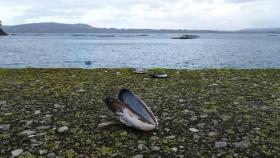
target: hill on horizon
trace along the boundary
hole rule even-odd
[[[181,29],[177,30],[173,29],[127,29],[105,28],[99,28],[91,26],[92,25],[77,23],[79,24],[68,24],[52,22],[47,22],[43,23],[34,23],[24,24],[9,26],[3,26],[3,30],[7,32],[8,33],[275,33],[280,34],[280,28],[251,28],[234,31],[229,31],[209,30],[191,30]]]

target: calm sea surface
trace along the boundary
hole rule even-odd
[[[184,40],[170,39],[173,37],[178,37],[184,34],[144,34],[148,36],[141,36],[141,34],[78,34],[19,34],[12,36],[0,37],[0,67],[7,68],[22,68],[26,67],[47,68],[98,68],[102,67],[113,68],[121,68],[125,67],[144,68],[162,67],[167,68],[280,68],[280,35],[258,34],[195,34],[201,37],[197,39]]]

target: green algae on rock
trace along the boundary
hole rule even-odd
[[[269,157],[279,157],[280,145],[280,70],[276,69],[241,70],[177,70],[161,69],[149,70],[167,73],[169,77],[165,79],[154,79],[141,75],[134,74],[132,69],[95,69],[91,70],[75,69],[0,69],[0,157],[10,157],[12,151],[19,149],[23,150],[19,157],[44,157],[49,156],[72,157],[132,157],[138,155],[154,157],[160,156],[169,157]],[[114,95],[120,88],[128,88],[134,91],[151,109],[159,121],[160,126],[157,130],[150,132],[142,132],[122,125],[118,125],[103,129],[97,128],[98,123],[116,120],[101,99],[107,96]],[[23,131],[35,131],[30,135],[17,135]],[[68,126],[67,132],[58,132],[59,127]],[[199,132],[190,132],[188,128],[197,128]]]

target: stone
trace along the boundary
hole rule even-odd
[[[36,115],[42,114],[41,113],[41,111],[39,110],[37,110],[33,113]]]
[[[200,129],[205,128],[203,127],[207,124],[203,123],[199,123],[196,125],[198,128],[202,128]]]
[[[59,104],[54,104],[54,108],[56,108],[57,109],[63,107]]]
[[[209,116],[206,114],[202,114],[204,115],[200,115],[200,118],[204,119],[202,118],[207,118]]]
[[[189,128],[189,131],[195,133],[200,131],[194,128]]]
[[[16,157],[23,153],[23,149],[16,149],[12,151],[11,152],[12,157]]]
[[[67,126],[61,126],[63,127],[59,127],[58,130],[59,133],[63,133],[68,131],[69,130]]]
[[[36,130],[46,130],[52,127],[50,126],[40,126],[36,128],[38,129]]]
[[[180,104],[181,103],[185,102],[185,100],[183,99],[179,99]]]
[[[0,106],[8,104],[7,103],[7,102],[2,100],[0,102]]]
[[[232,144],[237,148],[241,148],[242,149],[250,147],[251,144],[249,140],[247,139],[240,142],[236,142]]]
[[[47,156],[47,158],[56,158],[56,154],[54,153],[48,153]]]
[[[47,154],[48,150],[39,150],[39,153],[40,155]]]
[[[116,72],[116,75],[120,75],[121,73],[120,72]]]
[[[145,157],[141,154],[140,154],[133,156],[133,158],[141,158]]]
[[[10,129],[11,124],[1,124],[0,126],[0,130],[6,131]]]
[[[157,140],[160,139],[156,136],[153,136],[149,139],[153,140]]]
[[[159,151],[160,149],[161,148],[157,146],[153,146],[150,148],[154,151]]]
[[[215,143],[214,147],[217,148],[225,148],[227,146],[227,142],[219,141],[220,142],[215,142]]]
[[[144,144],[138,144],[138,148],[139,150],[143,150],[145,146]]]
[[[175,147],[171,148],[172,151],[177,152],[179,150]]]
[[[189,119],[192,121],[193,121],[197,120],[197,116],[193,116]]]
[[[30,130],[25,130],[17,134],[20,136],[29,136],[34,134],[37,132]]]
[[[211,132],[207,133],[207,136],[210,137],[214,137],[218,135],[218,133],[216,132]]]
[[[177,136],[172,135],[170,136],[164,137],[167,139],[173,139]]]

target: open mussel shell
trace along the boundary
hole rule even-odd
[[[157,128],[158,124],[157,120],[154,115],[145,103],[139,98],[131,91],[127,89],[121,89],[117,97],[106,97],[105,100],[106,105],[114,112],[121,122],[128,126],[130,126],[140,130],[147,131],[153,130],[153,129]]]

